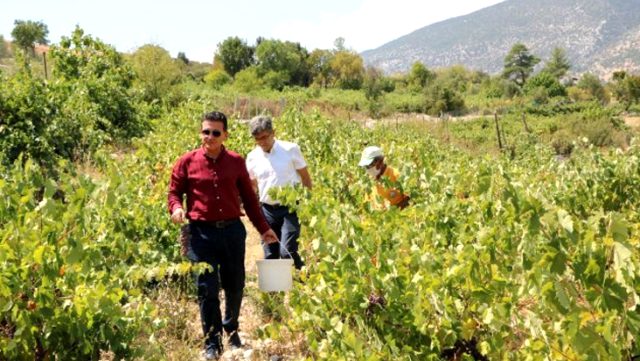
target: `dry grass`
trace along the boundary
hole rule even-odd
[[[306,343],[302,335],[293,334],[283,326],[274,321],[268,310],[263,309],[264,301],[270,297],[283,297],[262,294],[257,288],[256,269],[256,260],[262,258],[263,254],[259,236],[248,220],[243,219],[248,232],[245,264],[247,275],[247,283],[239,320],[240,324],[239,333],[244,344],[243,349],[232,351],[226,349],[221,360],[270,360],[274,355],[277,360],[295,360],[304,359],[307,354]],[[142,345],[150,350],[143,360],[169,360],[173,361],[202,360],[202,347],[203,343],[199,312],[195,297],[181,290],[174,284],[159,289],[154,299],[161,318],[166,320],[166,326],[155,335],[157,346]],[[104,353],[101,360],[112,360],[112,355]],[[280,311],[289,312],[285,300]],[[268,334],[272,334],[277,329],[277,337],[269,338]],[[153,351],[154,346],[158,352]]]

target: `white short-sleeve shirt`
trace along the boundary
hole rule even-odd
[[[306,167],[307,165],[298,145],[294,143],[280,140],[275,140],[274,144],[270,152],[265,152],[258,146],[249,153],[246,159],[246,164],[250,177],[257,180],[259,193],[260,202],[274,205],[280,202],[269,197],[268,193],[271,188],[293,185],[301,182],[300,176],[297,171]]]

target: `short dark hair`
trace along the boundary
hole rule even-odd
[[[228,126],[227,117],[222,112],[216,111],[211,111],[213,112],[205,113],[203,117],[202,121],[215,121],[222,122],[224,131],[227,131],[227,124]]]

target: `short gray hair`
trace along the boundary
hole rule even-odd
[[[263,115],[259,115],[251,119],[250,124],[249,122],[251,135],[254,136],[265,131],[273,132],[273,127],[271,118]]]

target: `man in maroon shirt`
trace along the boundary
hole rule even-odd
[[[237,348],[242,346],[238,333],[238,320],[245,282],[244,260],[246,231],[241,220],[240,199],[250,220],[266,243],[278,242],[277,236],[269,226],[260,210],[259,204],[246,168],[244,159],[236,153],[226,149],[223,145],[228,136],[227,127],[227,118],[223,113],[214,111],[203,116],[201,131],[202,147],[187,153],[180,157],[173,169],[168,196],[168,207],[173,223],[181,223],[188,219],[191,236],[191,246],[190,259],[195,262],[206,262],[212,266],[213,271],[197,275],[198,298],[202,325],[205,338],[205,355],[207,359],[217,359],[222,352],[222,330],[227,331],[231,348]],[[225,295],[225,315],[223,320],[220,310],[218,272]],[[186,195],[186,213],[183,207],[183,195]]]

